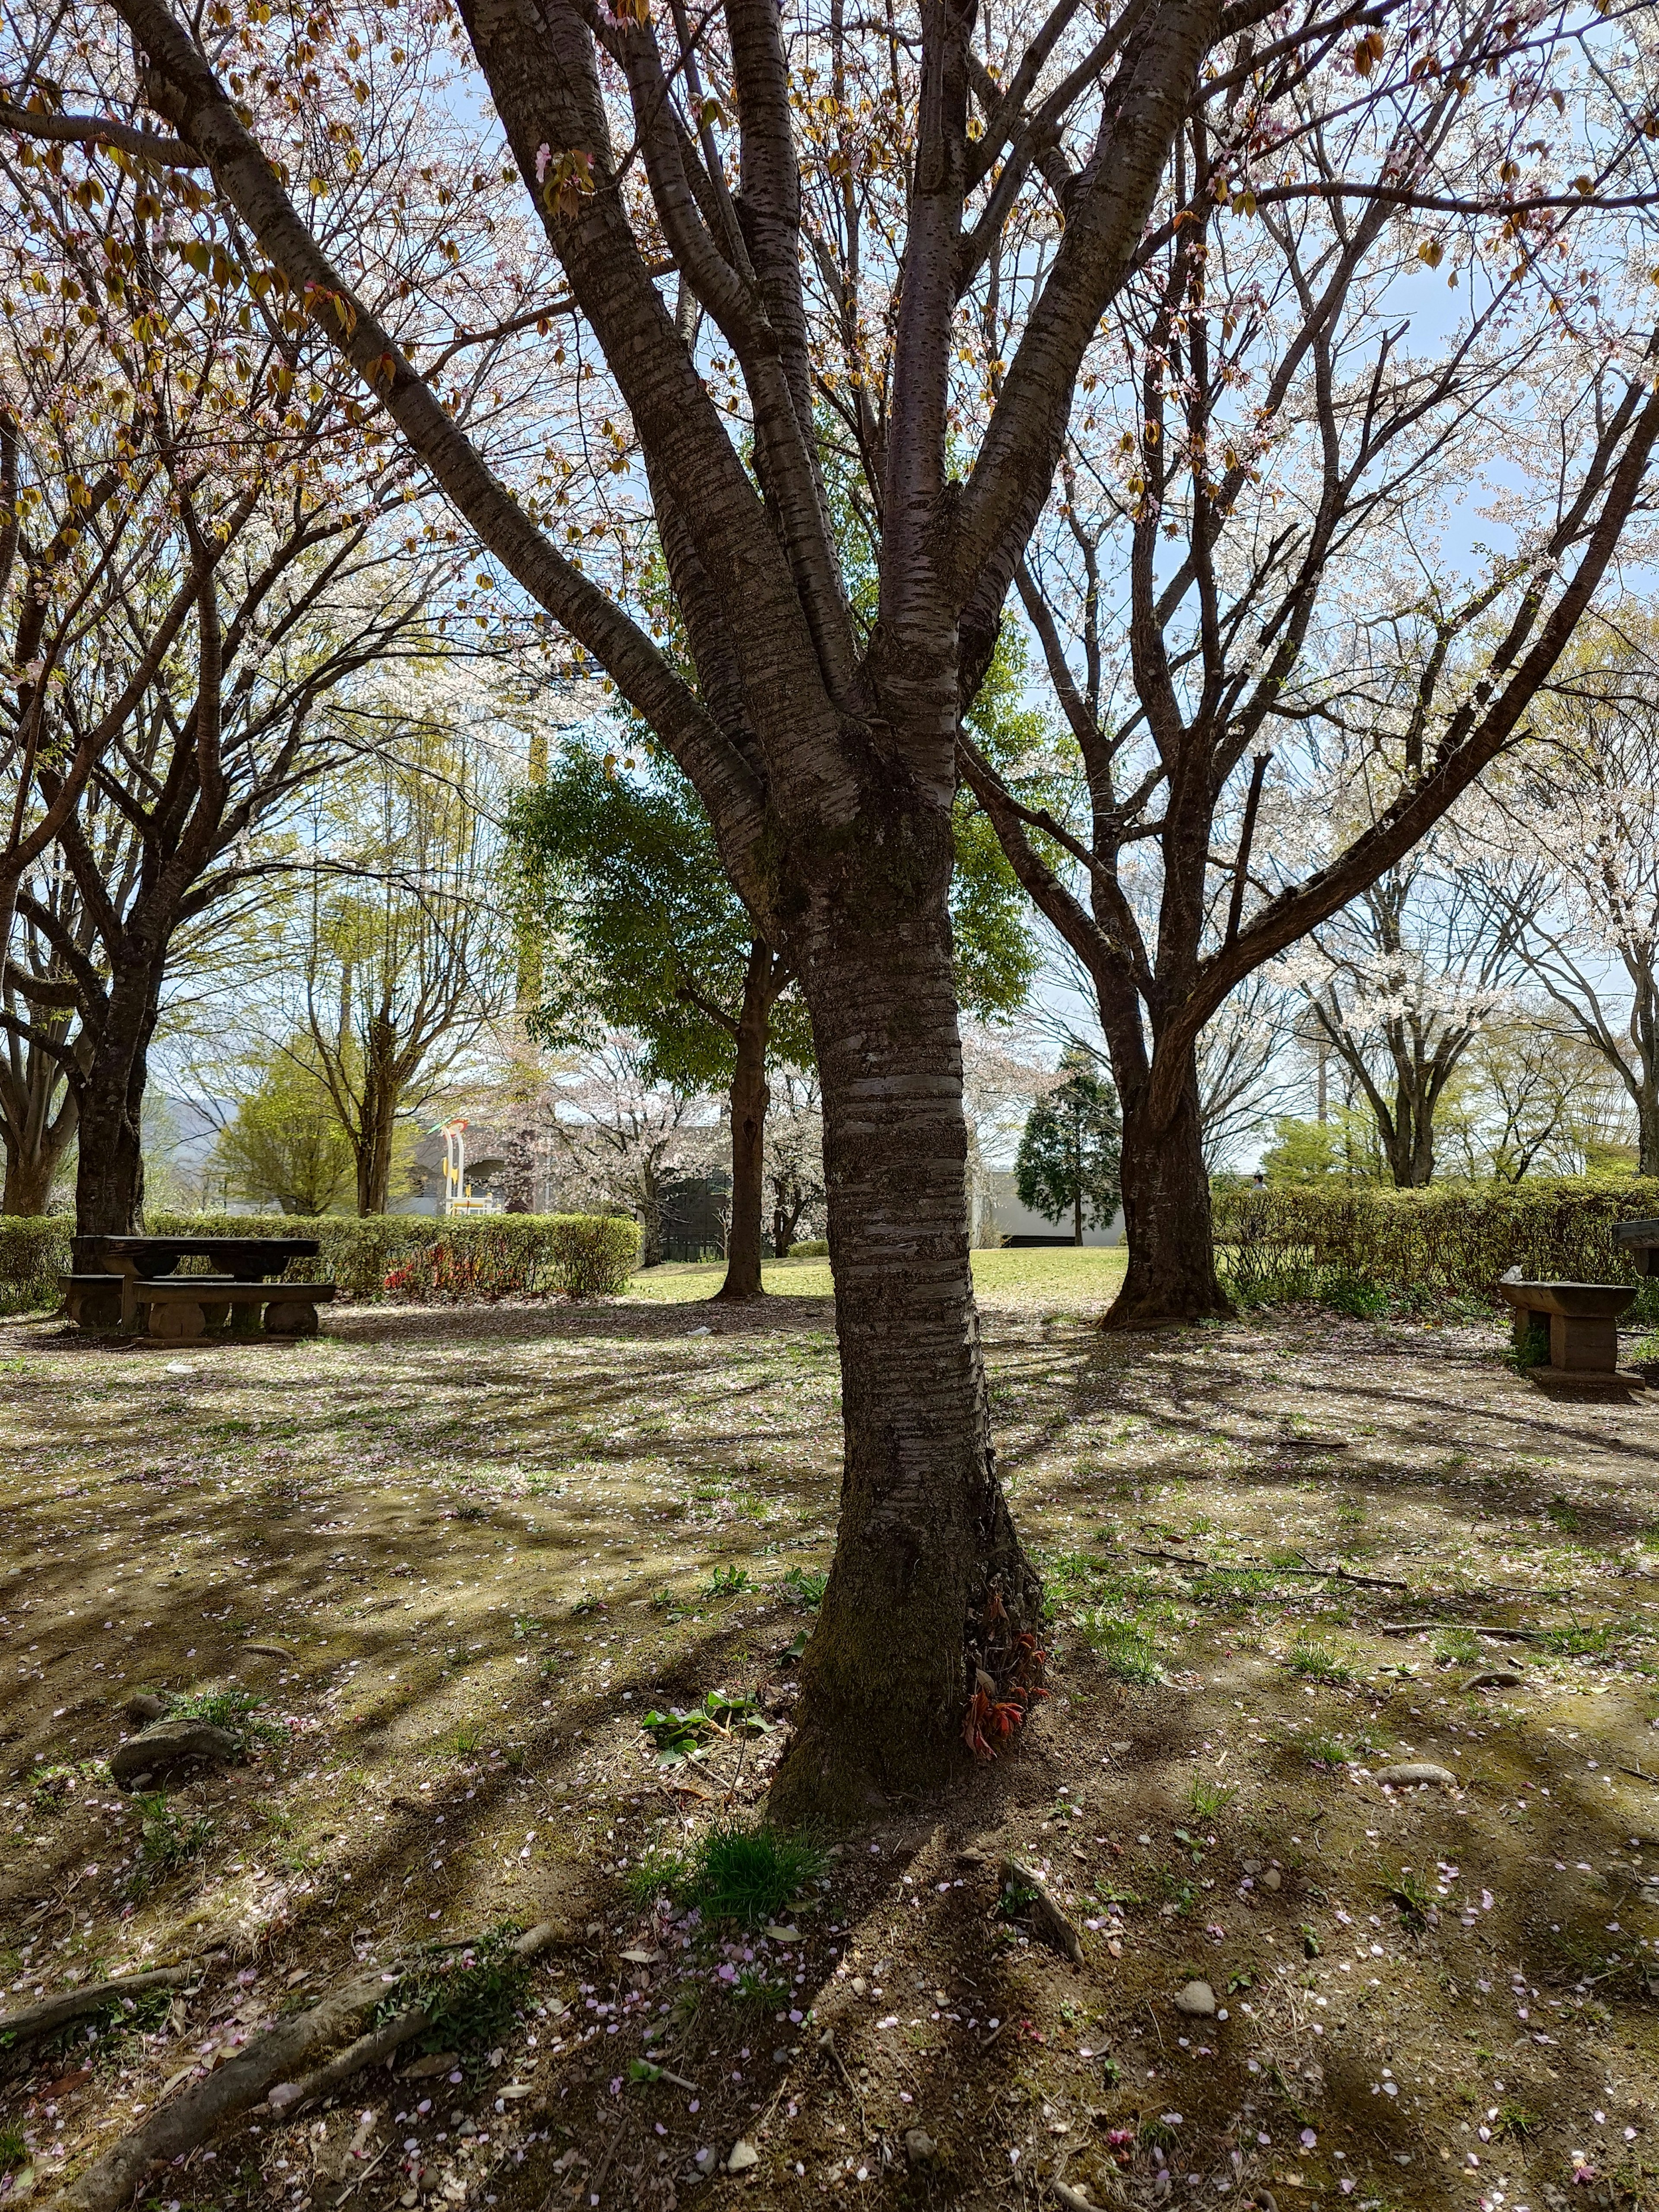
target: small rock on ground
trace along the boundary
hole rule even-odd
[[[1376,1771],[1372,1778],[1376,1782],[1396,1786],[1412,1786],[1428,1784],[1447,1788],[1457,1788],[1459,1779],[1451,1771],[1441,1765],[1429,1762],[1415,1762],[1393,1765]]]
[[[1213,2017],[1217,2011],[1217,2001],[1211,1985],[1206,1981],[1196,1979],[1187,1984],[1176,1996],[1173,2002],[1178,2011],[1193,2017]]]
[[[734,2173],[747,2171],[758,2164],[760,2155],[755,2146],[741,2137],[735,2144],[726,2162],[727,2172]]]
[[[232,1762],[239,1756],[237,1741],[225,1730],[202,1720],[159,1721],[115,1749],[109,1762],[112,1778],[119,1787],[129,1791],[193,1768]]]

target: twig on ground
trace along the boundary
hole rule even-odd
[[[593,2199],[597,2203],[605,2178],[620,2145],[626,2126],[625,2122],[618,2126],[599,2167],[591,2179],[590,2188]]]
[[[1472,1623],[1447,1620],[1423,1620],[1380,1624],[1377,1633],[1395,1637],[1444,1629],[1466,1629],[1468,1632],[1494,1639],[1529,1642],[1540,1640],[1541,1632],[1511,1627],[1496,1624]]]
[[[417,2007],[401,2014],[353,2042],[325,2064],[299,2081],[276,2084],[268,2097],[273,2109],[287,2114],[331,2093],[360,2071],[374,2063],[424,2031],[428,2024],[428,2014]]]
[[[392,2142],[389,2140],[371,2161],[365,2165],[362,2172],[354,2178],[336,2200],[336,2212],[339,2212],[339,2209],[370,2176],[388,2154],[392,2147]]]
[[[1180,1565],[1188,1570],[1224,1576],[1231,1573],[1248,1572],[1276,1575],[1290,1577],[1334,1580],[1365,1587],[1406,1590],[1412,1587],[1408,1582],[1394,1578],[1376,1577],[1353,1573],[1340,1565],[1331,1570],[1321,1570],[1307,1566],[1297,1567],[1255,1560],[1218,1563],[1145,1547],[1126,1547],[1135,1556]]]
[[[1039,1874],[1033,1868],[1011,1856],[1004,1856],[1000,1869],[1000,1894],[1005,1898],[1011,1890],[1018,1894],[1029,1895],[1031,1917],[1038,1934],[1076,1966],[1083,1963],[1082,1945],[1077,1930],[1052,1896]]]
[[[1069,2212],[1102,2212],[1092,2199],[1080,2191],[1063,2182],[1057,2174],[1050,2179],[1049,2187],[1055,2199]]]

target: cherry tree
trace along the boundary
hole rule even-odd
[[[1214,1271],[1197,1054],[1205,1027],[1240,985],[1358,897],[1381,933],[1415,846],[1492,763],[1528,735],[1530,709],[1652,497],[1651,456],[1659,426],[1651,261],[1655,122],[1644,30],[1609,27],[1606,46],[1569,15],[1473,9],[1396,18],[1265,106],[1254,73],[1184,123],[1144,249],[1088,352],[1051,511],[1018,569],[1018,587],[1073,746],[1069,778],[1049,757],[994,758],[964,736],[962,764],[1030,891],[1089,972],[1124,1108],[1123,1190],[1130,1264],[1109,1322],[1121,1326],[1225,1310]],[[1395,1132],[1402,1175],[1426,1173],[1423,1111],[1459,1047],[1419,1048],[1401,1032],[1412,1124]],[[1506,545],[1457,549],[1483,493]],[[1351,96],[1339,111],[1328,96],[1331,72],[1345,74]]]
[[[1659,622],[1647,607],[1626,603],[1595,624],[1554,685],[1542,721],[1547,739],[1494,794],[1480,821],[1486,834],[1482,883],[1493,928],[1516,930],[1528,968],[1546,995],[1545,1018],[1594,1052],[1626,1094],[1635,1117],[1640,1174],[1659,1176]],[[1547,875],[1546,896],[1524,906],[1516,900],[1504,858],[1518,842],[1539,853]]]
[[[225,224],[201,227],[209,198],[200,181],[156,160],[156,136],[138,126],[84,137],[53,129],[46,55],[80,64],[98,82],[120,63],[93,36],[58,53],[27,15],[9,20],[9,82],[21,89],[0,159],[6,246],[0,252],[0,472],[5,492],[0,605],[14,641],[15,687],[2,730],[13,800],[0,899],[14,943],[1,1021],[12,1042],[8,1136],[33,1146],[36,1171],[78,1126],[77,1226],[82,1236],[132,1229],[143,1208],[140,1105],[168,973],[210,916],[281,865],[262,838],[306,783],[358,748],[341,701],[368,669],[434,644],[476,594],[452,595],[462,558],[453,523],[423,513],[413,465],[274,272]],[[488,289],[428,231],[404,237],[385,280],[471,322]],[[457,393],[491,411],[498,332],[485,325],[453,340]],[[342,235],[374,218],[377,189],[361,179],[331,207]],[[54,1077],[68,1095],[50,1121]]]
[[[204,174],[517,589],[600,666],[697,787],[735,887],[799,975],[817,1048],[847,1449],[838,1553],[803,1672],[802,1723],[773,1789],[778,1815],[857,1816],[877,1796],[934,1785],[965,1756],[969,1684],[1030,1685],[1039,1668],[1040,1593],[996,1479],[963,1205],[965,1136],[948,903],[959,726],[994,652],[1006,599],[1047,501],[1103,317],[1208,232],[1220,176],[1182,148],[1221,148],[1241,181],[1310,161],[1325,118],[1392,112],[1429,48],[1406,1],[1290,14],[1253,0],[974,10],[940,0],[879,20],[726,0],[696,20],[675,5],[459,0],[457,45],[564,276],[538,361],[547,446],[499,468],[451,408],[444,379],[417,365],[369,253],[326,236],[331,174],[369,155],[349,110],[358,70],[368,108],[386,50],[451,36],[453,19],[411,9],[239,14],[220,0],[188,23],[161,0],[87,2],[125,26],[143,61],[140,81],[82,91],[82,72],[61,66],[52,127],[90,138],[115,126],[167,137],[167,161]],[[1502,95],[1539,64],[1540,27],[1476,6],[1451,62],[1459,82]],[[1640,466],[1659,414],[1614,400],[1607,466]],[[1388,223],[1439,185],[1407,166],[1366,178]],[[1189,1061],[1183,1044],[1158,1073],[1147,1129],[1180,1110]],[[645,579],[665,574],[685,657],[664,650]],[[1504,221],[1515,195],[1494,171],[1477,190]],[[863,527],[868,558],[847,555],[849,512]]]
[[[1279,971],[1300,982],[1315,1036],[1327,1042],[1370,1106],[1388,1168],[1397,1188],[1426,1187],[1435,1173],[1435,1115],[1469,1051],[1485,1030],[1515,1017],[1515,987],[1524,974],[1521,946],[1527,920],[1536,910],[1543,871],[1526,849],[1505,854],[1503,902],[1493,900],[1478,867],[1459,866],[1456,836],[1429,836],[1310,936]]]

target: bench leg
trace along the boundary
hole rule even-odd
[[[1618,1338],[1616,1320],[1609,1318],[1594,1318],[1552,1315],[1549,1322],[1551,1367],[1567,1372],[1613,1372],[1617,1367]]]
[[[119,1328],[121,1320],[120,1293],[112,1291],[72,1293],[66,1301],[67,1316],[85,1334],[105,1334],[112,1332]]]
[[[202,1304],[189,1301],[157,1301],[150,1304],[149,1332],[152,1337],[166,1340],[191,1340],[199,1338],[204,1332],[204,1317]]]
[[[266,1334],[286,1337],[299,1337],[318,1333],[319,1323],[316,1305],[310,1301],[299,1298],[272,1299],[265,1308],[264,1328]]]
[[[1548,1316],[1532,1310],[1518,1308],[1514,1310],[1512,1327],[1513,1341],[1518,1352],[1535,1362],[1542,1362],[1551,1356],[1550,1322]]]

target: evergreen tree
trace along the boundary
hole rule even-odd
[[[1017,1188],[1021,1204],[1058,1223],[1068,1210],[1073,1217],[1074,1243],[1081,1245],[1085,1226],[1108,1227],[1119,1204],[1121,1120],[1115,1089],[1082,1048],[1073,1048],[1063,1056],[1061,1082],[1034,1107],[1026,1121],[1016,1159]]]

